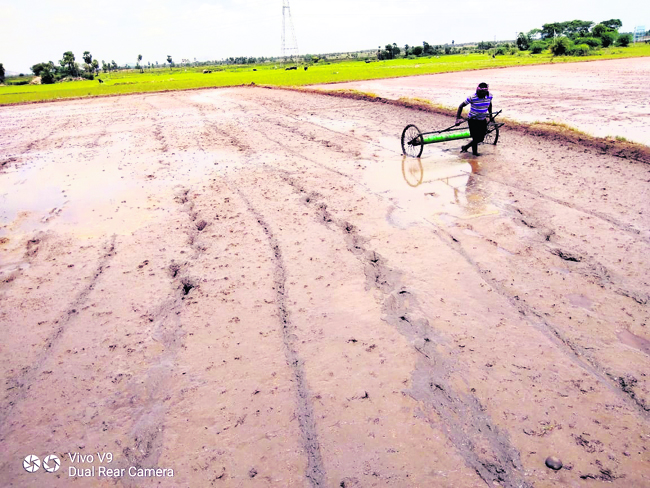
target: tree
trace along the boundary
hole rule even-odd
[[[541,29],[535,28],[527,32],[526,35],[531,41],[540,39],[541,37]]]
[[[89,51],[85,51],[83,54],[83,57],[84,61],[87,65],[91,65],[92,61],[92,56]]]
[[[99,64],[97,60],[96,59],[92,61],[91,66],[93,72],[97,75],[99,71]]]
[[[414,48],[413,46],[412,53],[416,56],[420,56],[423,52],[423,47],[421,46],[415,46]]]
[[[5,78],[5,70],[2,63],[0,63],[0,82],[4,82]]]
[[[68,51],[63,54],[63,58],[59,62],[65,73],[71,76],[77,76],[77,66],[75,62],[75,55],[70,51]]]
[[[592,30],[592,34],[596,37],[597,37],[601,38],[604,33],[610,31],[611,31],[611,29],[602,23],[598,23],[600,24],[595,25]]]
[[[404,52],[405,56],[408,56],[409,54],[409,45],[407,44],[405,44],[404,48]]]
[[[542,40],[554,39],[557,36],[561,36],[565,29],[568,22],[563,22],[561,23],[552,23],[544,24],[540,32]]]
[[[605,25],[608,29],[614,31],[618,31],[619,28],[622,27],[622,23],[620,19],[612,19],[605,21],[601,22],[601,24]]]
[[[55,82],[54,69],[54,64],[50,62],[51,63],[42,63],[43,67],[40,73],[41,80],[41,84],[52,84]]]
[[[477,46],[477,50],[482,51],[484,51],[492,48],[493,47],[494,47],[492,42],[487,42],[481,41]]]
[[[118,67],[115,61],[113,60],[112,59],[111,66],[113,70],[117,70],[118,68]]]
[[[516,43],[519,50],[528,50],[530,46],[531,42],[531,41],[530,37],[522,32],[520,32],[517,38]]]
[[[136,68],[139,68],[141,73],[145,72],[144,71],[142,67],[141,68],[140,63],[142,59],[142,55],[140,54],[138,54]]]
[[[172,57],[171,55],[167,55],[167,62],[170,66],[170,70],[174,70],[172,68],[173,64]]]
[[[37,63],[30,68],[34,75],[37,76],[41,76],[42,71],[49,68],[49,63]]]
[[[574,21],[567,22],[563,34],[572,39],[579,37],[583,37],[588,35],[590,29],[594,24],[594,22],[590,21],[572,20]]]

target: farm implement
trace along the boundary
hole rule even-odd
[[[460,139],[472,138],[471,137],[467,123],[456,125],[438,131],[422,132],[413,124],[407,125],[402,132],[401,143],[403,154],[415,158],[419,158],[423,151],[424,145]],[[487,144],[496,145],[499,138],[499,128],[503,126],[503,123],[496,122],[495,118],[503,111],[500,110],[491,116],[488,122],[487,131],[484,139],[483,144]]]

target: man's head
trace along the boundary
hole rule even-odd
[[[481,82],[477,87],[476,93],[479,98],[484,98],[488,95],[489,91],[489,87],[487,83]]]

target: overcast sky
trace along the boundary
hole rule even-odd
[[[27,72],[34,63],[45,61],[59,61],[65,51],[72,50],[79,62],[86,49],[97,59],[134,64],[139,53],[145,61],[164,63],[168,54],[178,63],[182,58],[208,60],[239,56],[277,56],[281,54],[282,0],[0,0],[0,61],[8,71]],[[426,41],[432,44],[456,43],[500,39],[513,39],[517,31],[526,31],[546,23],[577,19],[596,21],[618,18],[623,22],[622,31],[631,31],[640,24],[650,28],[650,0],[494,0],[469,1],[435,0],[290,0],[291,13],[300,54],[311,54],[369,49],[389,43],[416,45]]]

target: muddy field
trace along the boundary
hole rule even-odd
[[[650,99],[647,95],[647,83],[650,78],[650,57],[578,63],[558,63],[554,65],[544,65],[438,74],[380,80],[373,80],[325,85],[320,85],[321,89],[352,89],[373,93],[385,98],[396,99],[401,97],[426,99],[447,107],[455,108],[470,94],[474,92],[479,82],[488,82],[495,97],[495,104],[504,110],[503,115],[522,122],[555,122],[569,125],[589,134],[599,137],[621,137],[650,146]]]
[[[650,252],[649,164],[601,154],[588,147],[503,131],[498,146],[480,146],[481,157],[458,153],[462,141],[426,146],[421,160],[402,157],[398,137],[407,123],[433,129],[449,126],[452,119],[384,104],[252,87],[135,96],[0,108],[0,243],[0,295],[2,400],[0,406],[0,476],[3,486],[382,487],[650,487],[650,356],[648,256]],[[60,457],[60,470],[26,472],[22,460],[28,455]],[[544,464],[548,456],[558,457],[564,466],[555,472]]]

